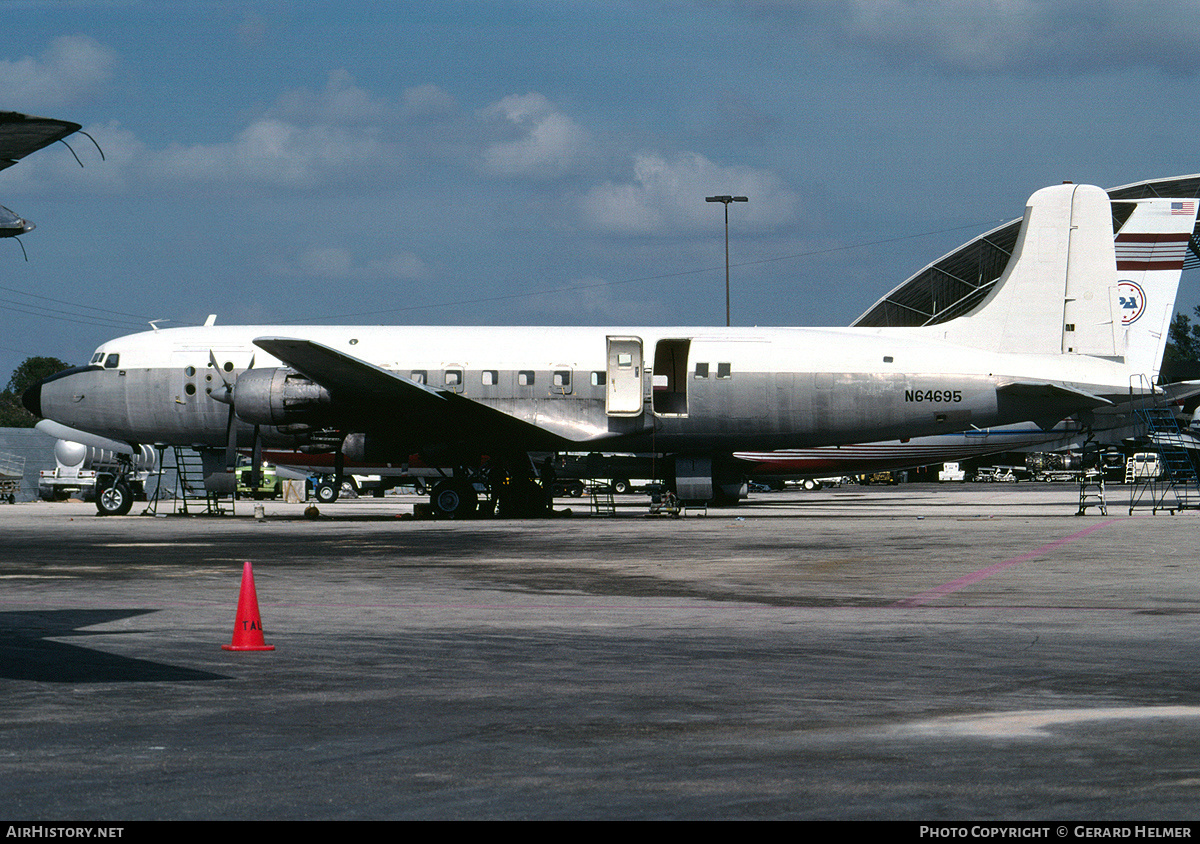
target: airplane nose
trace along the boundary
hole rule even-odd
[[[22,403],[26,409],[40,418],[48,418],[43,411],[45,402],[44,389],[49,384],[67,379],[77,374],[101,369],[93,365],[71,367],[46,377],[36,382],[26,389],[22,396]],[[63,390],[60,385],[50,389],[50,396],[49,408],[51,414],[62,410],[69,392]]]

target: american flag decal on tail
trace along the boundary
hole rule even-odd
[[[1171,204],[1171,214],[1176,215],[1195,216],[1195,201],[1189,200],[1187,201],[1173,201]]]

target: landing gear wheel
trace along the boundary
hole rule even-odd
[[[629,480],[625,479],[616,479],[613,484],[613,489],[616,494],[625,494],[631,491],[631,484]]]
[[[446,480],[438,483],[433,489],[430,498],[433,513],[436,518],[444,518],[461,519],[470,518],[475,512],[478,505],[478,497],[473,486],[465,481]]]
[[[123,481],[116,481],[113,485],[100,491],[96,498],[96,504],[99,516],[112,515],[123,516],[130,512],[133,502],[133,495],[128,485]]]
[[[318,501],[327,504],[337,502],[340,490],[337,483],[330,481],[322,481],[316,486],[315,495]]]

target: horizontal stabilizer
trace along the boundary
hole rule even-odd
[[[1200,395],[1200,381],[1183,381],[1165,385],[1161,388],[1164,396],[1168,403],[1177,403],[1185,401],[1190,398]]]

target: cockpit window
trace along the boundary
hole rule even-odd
[[[117,368],[119,365],[119,353],[112,353],[107,356],[104,363],[104,368]]]
[[[102,361],[104,356],[103,352],[97,351],[93,356],[89,364],[97,364]]]

